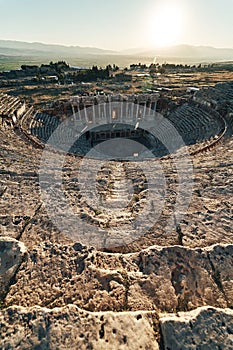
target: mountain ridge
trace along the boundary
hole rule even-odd
[[[175,45],[167,47],[155,48],[135,48],[124,50],[112,50],[89,46],[70,45],[70,46],[59,44],[50,44],[38,42],[31,42],[8,40],[0,40],[0,54],[21,54],[22,56],[30,54],[42,55],[47,54],[60,54],[68,56],[81,55],[94,55],[98,54],[103,55],[125,55],[145,57],[156,56],[176,57],[205,58],[212,58],[233,59],[233,48],[216,48],[211,46],[199,45],[200,46],[185,44]]]
[[[137,48],[118,51],[111,50],[107,50],[95,47],[67,46],[59,44],[49,44],[37,42],[30,42],[7,40],[0,40],[0,71],[20,68],[21,64],[39,64],[46,63],[53,61],[63,60],[74,66],[90,66],[94,65],[105,66],[109,64],[116,64],[122,68],[138,62],[149,65],[154,62],[161,64],[165,62],[179,64],[206,64],[220,62],[233,61],[233,49],[216,48],[208,46],[177,45],[172,47],[156,48]]]

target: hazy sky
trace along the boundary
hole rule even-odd
[[[83,0],[0,0],[0,39],[5,39],[27,41],[36,41],[69,45],[92,46],[111,49],[144,48],[159,45],[170,45],[184,43],[198,45],[209,45],[217,47],[233,47],[233,0]]]

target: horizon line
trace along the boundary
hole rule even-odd
[[[40,44],[48,46],[60,46],[68,48],[74,48],[76,47],[86,49],[97,49],[105,51],[121,52],[133,50],[151,50],[171,48],[182,46],[191,47],[202,48],[200,47],[212,48],[222,50],[233,50],[233,47],[219,47],[213,46],[209,44],[195,44],[179,43],[171,45],[161,46],[153,46],[141,48],[139,47],[132,47],[120,49],[108,48],[104,48],[96,46],[83,46],[76,44],[53,43],[52,43],[41,41],[29,41],[14,39],[4,39],[0,38],[0,41],[13,42],[23,43],[30,44]]]

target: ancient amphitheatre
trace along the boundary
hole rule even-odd
[[[210,349],[233,349],[233,301],[232,297],[233,279],[232,213],[233,139],[233,82],[228,82],[200,90],[190,99],[172,109],[158,112],[158,95],[134,95],[73,98],[68,101],[51,114],[27,106],[17,98],[4,94],[0,94],[1,189],[1,239],[0,243],[1,271],[1,349]],[[62,230],[54,224],[41,197],[41,159],[46,144],[57,127],[56,146],[50,145],[47,150],[53,160],[66,150],[70,139],[79,138],[65,155],[62,171],[62,188],[72,213],[84,223],[83,227],[68,219]],[[116,139],[136,141],[144,146],[128,154],[128,159],[110,157],[106,161],[101,141]],[[50,195],[50,207],[62,217],[63,213],[56,194],[57,182],[52,163],[46,167],[47,191]],[[82,194],[82,187],[93,174],[101,203],[97,205],[91,189],[85,188],[89,201]],[[188,199],[186,190],[180,191],[179,184],[189,182],[190,169],[186,167],[187,156],[192,165],[192,195]],[[176,142],[166,125],[172,125],[185,143]],[[87,157],[94,145],[101,146],[92,157]],[[79,175],[79,168],[85,158],[83,177]],[[143,227],[136,221],[142,212]],[[160,216],[154,217],[159,202]],[[177,163],[182,171],[182,180],[177,169]],[[181,204],[177,213],[177,197]],[[162,127],[155,137],[158,124]],[[96,175],[100,161],[104,162]],[[159,114],[165,115],[162,123]]]

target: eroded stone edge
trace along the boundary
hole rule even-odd
[[[189,312],[181,312],[174,314],[160,315],[160,324],[161,338],[163,346],[163,349],[181,350],[195,350],[201,346],[206,349],[220,349],[229,350],[233,348],[233,309],[223,309],[206,306],[205,307],[201,307]]]
[[[21,242],[13,238],[9,237],[5,237],[0,236],[0,304],[7,294],[12,283],[26,255],[27,251],[26,247],[23,242]]]
[[[147,349],[159,350],[159,325],[158,318],[155,312],[126,312],[122,313],[106,312],[98,312],[94,313],[80,309],[73,305],[67,305],[66,307],[50,309],[36,306],[27,308],[16,306],[10,307],[0,312],[1,332],[0,336],[1,342],[1,349],[32,349],[76,349],[83,350],[90,349],[99,350],[108,349],[115,350],[126,349],[130,350]]]

